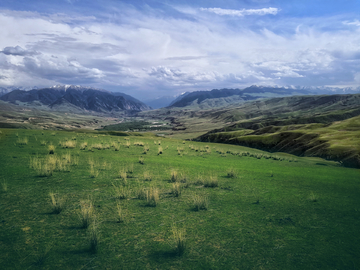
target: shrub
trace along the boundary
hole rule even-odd
[[[52,213],[56,214],[60,214],[64,209],[64,199],[60,197],[56,194],[52,192],[50,192],[49,195],[51,199],[51,205],[53,210]]]
[[[196,211],[203,210],[207,210],[208,208],[209,201],[207,197],[198,195],[194,195],[193,198],[193,203],[195,212]]]
[[[81,227],[84,228],[88,228],[94,218],[94,209],[92,201],[89,199],[87,200],[81,200],[80,203],[80,212],[79,216],[81,223]]]
[[[173,226],[172,229],[173,237],[175,244],[175,250],[176,254],[180,256],[184,254],[186,247],[186,240],[185,235],[186,237],[186,233],[185,229],[177,229],[177,228]]]

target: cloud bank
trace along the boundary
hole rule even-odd
[[[121,91],[142,99],[158,96],[175,95],[185,91],[202,90],[218,88],[240,88],[254,84],[273,85],[334,86],[357,86],[360,82],[360,27],[359,20],[346,15],[310,17],[280,16],[284,9],[270,7],[246,9],[202,8],[187,6],[137,6],[125,4],[118,4],[90,13],[70,14],[27,11],[0,10],[0,25],[2,25],[2,38],[0,42],[0,86],[47,86],[55,84],[82,84],[115,91]],[[72,1],[72,5],[76,5],[82,1]]]

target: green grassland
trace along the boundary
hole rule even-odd
[[[239,146],[196,142],[157,137],[150,134],[131,134],[139,136],[116,136],[94,132],[73,132],[44,130],[0,129],[0,204],[0,264],[2,269],[227,269],[360,269],[360,246],[360,175],[358,169],[344,168],[337,163],[316,158],[302,158],[288,154],[264,152]],[[118,135],[128,134],[113,132]]]

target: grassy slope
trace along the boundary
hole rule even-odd
[[[0,135],[0,181],[7,184],[7,191],[0,189],[0,262],[3,269],[35,269],[41,266],[45,269],[156,269],[358,269],[360,265],[359,230],[360,189],[359,170],[340,167],[333,163],[319,159],[297,158],[284,154],[282,159],[276,156],[267,159],[260,158],[261,150],[250,150],[251,156],[246,153],[249,149],[238,146],[209,144],[211,152],[205,152],[209,147],[202,143],[162,139],[163,154],[158,155],[158,137],[117,137],[61,131],[13,130],[2,129]],[[47,146],[51,143],[56,144],[55,155],[60,156],[68,153],[79,162],[70,166],[70,172],[56,172],[50,177],[40,177],[28,166],[30,157],[47,158],[48,154]],[[79,200],[93,198],[100,236],[99,250],[97,254],[91,254],[87,238],[88,230],[80,228],[79,214]],[[118,200],[114,198],[112,183],[120,184],[119,170],[134,165],[134,170],[126,185],[133,193],[127,200]],[[160,191],[160,203],[155,207],[146,207],[144,200],[135,199],[134,194],[138,187],[158,187]],[[170,230],[173,225],[186,229],[186,250],[184,256],[176,256]],[[170,193],[172,185],[169,181],[171,169],[176,169],[187,177],[181,197],[175,197]],[[51,214],[49,191],[55,192],[67,198],[66,209],[59,214]],[[208,211],[193,211],[192,198],[194,194],[206,195],[210,200]],[[208,178],[209,174],[218,177],[219,187],[207,188],[196,182],[199,177]],[[117,202],[128,212],[126,223],[117,223],[115,211]],[[113,147],[103,150],[89,149],[96,143],[109,144],[121,144],[120,151],[114,151]],[[76,149],[61,148],[57,143],[67,140],[76,142]],[[93,160],[100,175],[91,179],[89,160]],[[143,155],[143,147],[133,145],[140,141],[149,146],[150,151]],[[143,180],[143,171],[148,171],[154,176],[151,182]],[[226,178],[227,171],[232,168],[237,172],[237,178]],[[89,142],[85,150],[78,149],[82,142]],[[25,146],[18,143],[24,138],[29,140]],[[140,156],[145,157],[143,165],[138,162]],[[317,202],[310,200],[310,196],[317,197]],[[127,138],[132,145],[126,149]],[[178,147],[183,155],[177,154]],[[40,145],[45,141],[47,145]]]

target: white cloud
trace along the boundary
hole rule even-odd
[[[344,18],[336,18],[337,23],[343,27],[328,31],[321,30],[334,23],[335,18],[301,19],[301,28],[299,19],[271,17],[252,18],[248,16],[240,24],[238,20],[229,21],[214,15],[215,10],[183,8],[176,11],[181,15],[167,16],[154,10],[147,12],[127,7],[115,12],[121,14],[120,20],[113,16],[111,21],[101,21],[96,18],[86,16],[73,18],[59,14],[47,15],[28,12],[0,12],[0,25],[2,25],[2,39],[0,39],[0,85],[37,86],[45,86],[62,83],[84,84],[124,91],[123,88],[134,90],[128,93],[140,98],[152,95],[166,95],[171,91],[178,92],[218,88],[226,88],[244,87],[250,84],[306,85],[335,84],[348,85],[358,83],[358,75],[354,75],[360,70],[360,28],[344,26]],[[275,14],[280,10],[263,9],[231,10],[219,9],[221,14],[237,16]],[[349,25],[356,25],[356,21],[351,21]]]
[[[200,8],[200,10],[214,13],[218,15],[222,15],[239,16],[241,17],[247,15],[260,15],[260,16],[269,14],[274,15],[275,15],[279,12],[279,8],[268,7],[270,8],[254,9],[248,9],[236,10],[232,9],[212,8]]]
[[[355,20],[351,22],[349,21],[343,21],[342,23],[345,25],[355,26],[359,27],[360,25],[360,21],[359,20]]]

